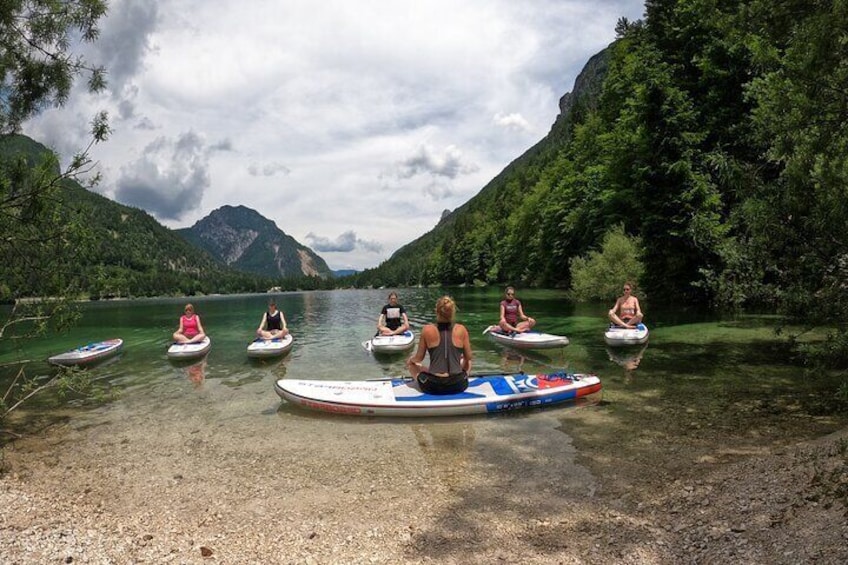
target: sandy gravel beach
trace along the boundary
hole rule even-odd
[[[141,406],[120,402],[14,442],[5,449],[0,489],[0,563],[808,563],[848,563],[848,431],[809,441],[768,441],[770,445],[736,444],[699,434],[670,441],[648,437],[625,443],[597,440],[598,432],[609,424],[610,406],[599,405],[496,418],[403,422],[323,417],[280,409],[271,401],[258,419],[245,416],[235,400],[219,407],[199,397],[195,409],[176,414],[168,404]]]

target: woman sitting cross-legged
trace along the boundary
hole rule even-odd
[[[448,296],[443,296],[436,303],[436,314],[437,324],[427,324],[422,329],[417,350],[407,361],[408,370],[421,391],[431,394],[452,394],[464,391],[468,385],[468,375],[471,370],[472,354],[469,335],[465,326],[454,322],[457,304]],[[430,366],[425,368],[422,363],[426,354],[429,354]]]

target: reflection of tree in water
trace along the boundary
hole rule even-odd
[[[475,441],[475,429],[469,422],[452,423],[414,424],[412,429],[424,456],[433,472],[435,478],[440,479],[447,487],[452,489],[457,488],[466,482]]]
[[[609,359],[620,366],[626,371],[624,373],[625,381],[629,383],[632,379],[636,370],[640,364],[648,344],[644,344],[637,349],[627,348],[619,349],[607,347],[607,351]]]

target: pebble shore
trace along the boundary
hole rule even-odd
[[[364,423],[341,419],[303,418],[268,422],[272,435],[236,418],[213,425],[191,414],[181,416],[180,425],[163,426],[157,414],[105,410],[101,417],[50,428],[41,435],[16,441],[5,449],[0,487],[0,563],[365,563],[637,563],[799,563],[842,564],[848,562],[848,430],[805,444],[732,453],[718,445],[707,458],[700,447],[655,449],[641,462],[623,457],[618,446],[577,449],[563,430],[578,424],[568,411],[550,411],[523,418],[435,423]],[[603,424],[603,409],[590,415]]]

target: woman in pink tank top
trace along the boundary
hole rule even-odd
[[[172,335],[174,343],[193,343],[202,341],[206,336],[199,317],[194,311],[193,305],[189,303],[185,306],[184,315],[180,317],[178,330]]]

